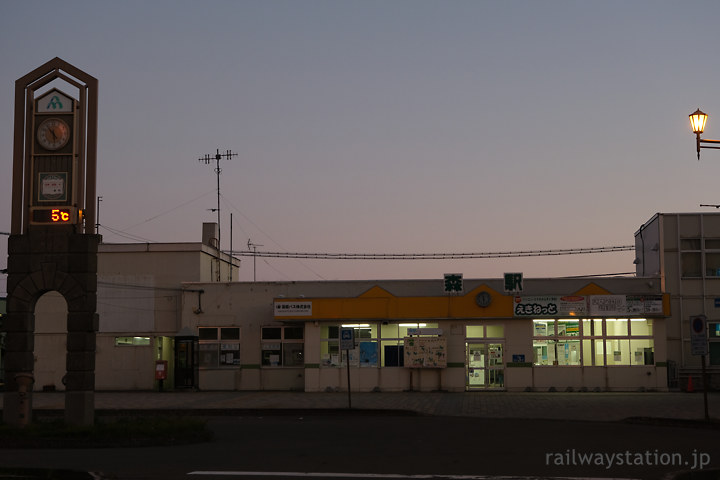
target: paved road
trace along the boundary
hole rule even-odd
[[[211,444],[160,448],[80,450],[0,450],[0,465],[14,465],[78,469],[86,468],[115,473],[117,479],[228,478],[279,480],[292,477],[271,478],[272,472],[318,473],[314,478],[323,479],[324,472],[360,473],[371,479],[379,473],[469,475],[478,480],[488,475],[531,475],[612,478],[663,478],[657,474],[689,468],[706,453],[710,463],[705,468],[720,468],[720,430],[696,426],[704,416],[702,393],[521,393],[499,392],[450,393],[436,392],[352,393],[353,412],[348,412],[348,393],[252,392],[96,392],[95,403],[96,410],[185,410],[207,415],[219,439]],[[587,468],[563,465],[576,453],[618,454],[625,452],[654,455],[681,453],[684,464],[650,471],[632,466]],[[64,393],[33,393],[33,405],[36,410],[63,410]],[[708,394],[710,417],[720,419],[720,393]],[[662,419],[637,425],[619,421],[635,417]],[[365,459],[383,459],[384,463],[373,464]],[[427,423],[426,430],[411,430]]]
[[[705,468],[717,467],[720,462],[719,430],[678,426],[629,424],[625,422],[469,418],[458,417],[375,415],[371,412],[361,414],[333,414],[213,416],[209,418],[209,426],[215,434],[214,442],[181,446],[108,449],[0,449],[0,465],[96,471],[116,480],[165,480],[187,478],[191,480],[247,479],[282,480],[302,476],[308,480],[335,478],[375,479],[396,476],[396,480],[416,480],[418,475],[438,475],[440,480],[451,480],[449,476],[470,476],[464,480],[524,478],[581,477],[655,480],[677,470],[698,470],[698,461]]]

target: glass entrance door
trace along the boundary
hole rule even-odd
[[[503,352],[503,346],[500,342],[495,344],[488,344],[488,387],[493,388],[504,388],[504,375]]]
[[[175,383],[175,388],[198,388],[198,336],[191,337],[175,337],[175,357],[174,361]]]
[[[485,342],[481,343],[466,343],[467,361],[466,360],[467,369],[467,390],[484,389],[499,389],[504,388],[503,343],[488,343]]]
[[[485,344],[479,343],[481,344],[467,344],[467,386],[469,389],[480,388],[485,388],[487,385],[486,365],[487,361],[486,355],[487,351]]]

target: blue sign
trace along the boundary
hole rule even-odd
[[[340,350],[352,350],[355,348],[354,341],[354,329],[350,328],[341,328],[340,333]]]
[[[705,315],[690,316],[691,330],[691,355],[708,355],[707,324],[707,320]]]

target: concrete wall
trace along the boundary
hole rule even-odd
[[[705,315],[709,321],[719,321],[720,315],[720,276],[710,275],[707,271],[707,261],[701,264],[702,275],[697,277],[683,276],[682,239],[709,239],[717,241],[720,237],[720,213],[700,212],[697,213],[658,213],[640,230],[635,234],[637,257],[647,263],[649,270],[644,270],[649,274],[655,272],[659,263],[659,275],[665,292],[671,293],[671,316],[664,325],[666,342],[666,350],[662,359],[674,362],[681,368],[697,368],[700,364],[700,357],[691,355],[689,317],[696,315]],[[707,260],[707,254],[716,254],[705,247],[703,260]],[[713,366],[710,368],[720,374],[720,366]],[[641,231],[644,244],[639,237]],[[642,271],[637,264],[638,273]]]
[[[96,389],[101,390],[151,390],[154,386],[154,366],[155,356],[153,343],[149,346],[115,346],[114,336],[98,336],[97,343],[96,372]]]

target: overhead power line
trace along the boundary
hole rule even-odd
[[[293,258],[316,259],[349,260],[431,260],[500,258],[573,255],[633,251],[635,246],[610,246],[608,247],[564,249],[546,250],[538,250],[494,252],[458,253],[415,253],[393,254],[347,253],[304,253],[257,251],[252,250],[233,252],[236,256],[271,258]]]
[[[171,208],[164,211],[144,220],[143,221],[124,228],[121,230],[129,230],[145,223],[147,223],[160,217],[177,210],[206,196],[216,191],[211,190],[191,199],[186,201],[182,203],[176,205]]]
[[[129,233],[121,230],[110,227],[107,225],[100,225],[101,228],[113,234],[136,242],[147,243],[157,243],[159,242],[135,235]]]

